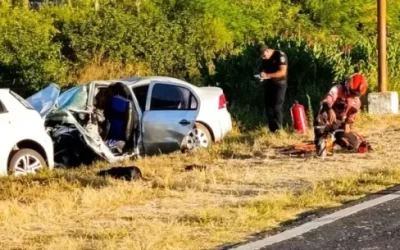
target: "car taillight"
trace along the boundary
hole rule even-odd
[[[227,103],[226,99],[224,94],[221,94],[219,98],[219,107],[217,108],[221,109],[225,108]]]

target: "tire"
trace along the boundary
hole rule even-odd
[[[19,150],[13,154],[10,160],[8,168],[11,175],[18,176],[37,173],[36,172],[41,169],[42,169],[46,166],[46,162],[43,157],[37,151],[30,149],[21,149]]]
[[[212,144],[212,138],[210,132],[207,127],[200,123],[195,123],[194,127],[192,129],[186,137],[185,137],[182,151],[191,151],[189,152],[195,151],[200,148],[209,148]]]

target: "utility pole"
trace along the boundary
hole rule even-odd
[[[368,93],[368,112],[371,114],[399,114],[399,99],[398,92],[394,91],[387,91],[387,74],[388,76],[387,67],[387,58],[386,35],[386,20],[387,4],[387,0],[377,0],[378,32],[378,37],[377,41],[378,49],[378,82],[379,92],[373,93]]]
[[[378,82],[379,92],[387,92],[387,58],[386,35],[386,20],[387,4],[387,0],[377,0],[378,2],[377,10],[378,14]]]

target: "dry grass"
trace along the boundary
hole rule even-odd
[[[272,147],[293,144],[304,138],[297,135],[282,133],[274,136],[263,130],[244,135],[236,131],[223,143],[208,150],[189,155],[177,154],[146,158],[133,163],[141,168],[149,181],[129,183],[96,177],[97,170],[110,167],[103,163],[74,170],[57,170],[23,178],[3,178],[0,183],[0,217],[1,249],[201,249],[214,248],[220,245],[245,240],[251,233],[271,229],[288,220],[295,219],[300,213],[316,209],[337,206],[344,202],[387,187],[400,181],[398,142],[400,138],[400,117],[374,118],[363,116],[359,128],[377,150],[367,155],[338,154],[323,161],[312,158],[291,158],[276,154]],[[188,164],[200,164],[209,166],[209,170],[185,172],[184,167]]]

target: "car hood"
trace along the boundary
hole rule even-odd
[[[41,117],[45,119],[47,115],[56,109],[58,110],[71,109],[76,109],[81,110],[85,109],[86,104],[87,100],[87,87],[89,86],[83,85],[77,86],[70,89],[60,94],[60,88],[56,84],[52,83],[47,87],[27,98],[26,101],[36,110],[40,113]]]
[[[56,84],[52,83],[52,84],[31,96],[26,99],[27,102],[40,114],[42,118],[44,118],[56,107],[58,99],[60,93],[60,89]]]

